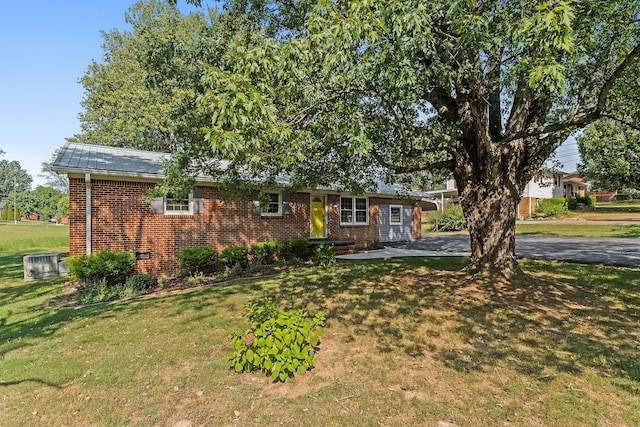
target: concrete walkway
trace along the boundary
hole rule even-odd
[[[520,258],[547,260],[555,260],[591,264],[599,264],[640,268],[640,238],[597,238],[575,237],[531,236],[516,236],[516,255]],[[470,240],[468,235],[428,235],[416,241],[404,243],[391,244],[385,249],[338,256],[341,259],[368,259],[413,256],[429,256],[433,257],[448,256],[469,256],[470,248]]]
[[[394,247],[385,247],[384,249],[363,251],[358,253],[341,255],[335,257],[339,259],[352,260],[379,259],[384,259],[402,257],[463,257],[471,255],[468,252],[466,253],[436,251],[415,249],[410,249]]]

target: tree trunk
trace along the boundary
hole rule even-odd
[[[485,277],[501,277],[507,279],[521,277],[523,273],[517,263],[515,255],[515,226],[518,212],[517,211],[520,198],[519,186],[514,183],[515,179],[503,176],[491,182],[480,182],[469,179],[456,179],[469,184],[459,186],[461,204],[464,211],[471,240],[471,257],[468,272]]]

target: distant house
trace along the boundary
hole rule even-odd
[[[564,177],[564,172],[548,169],[540,172],[532,177],[532,178],[527,184],[521,198],[518,211],[518,217],[522,219],[532,216],[535,213],[536,207],[542,200],[552,198],[560,198],[564,197],[563,193]]]
[[[6,202],[1,202],[0,200],[0,216],[2,216],[2,213],[8,209],[8,203]]]
[[[564,186],[563,193],[564,197],[568,198],[581,197],[585,197],[590,186],[590,183],[588,179],[580,176],[578,172],[573,172],[564,176]]]
[[[196,189],[186,198],[180,199],[168,194],[147,204],[145,197],[150,189],[164,178],[162,163],[167,154],[138,150],[72,143],[68,143],[59,151],[52,170],[69,175],[70,225],[70,255],[90,254],[107,249],[129,251],[137,253],[138,271],[159,274],[172,274],[179,270],[178,252],[184,247],[209,246],[219,250],[232,245],[248,246],[259,241],[279,241],[297,238],[307,238],[317,242],[330,241],[347,242],[357,248],[365,248],[375,242],[407,241],[421,237],[420,206],[408,199],[397,196],[397,187],[380,185],[376,192],[360,195],[329,189],[311,189],[295,192],[288,191],[286,178],[279,187],[263,197],[253,193],[227,203],[223,202],[219,183],[206,176],[198,176]]]
[[[533,176],[526,186],[522,194],[518,210],[518,218],[525,218],[530,216],[535,213],[536,207],[543,199],[563,197],[563,171],[550,170],[544,170]],[[456,182],[452,177],[446,183],[446,188],[442,190],[426,191],[426,199],[435,201],[440,206],[444,206],[448,203],[457,203],[459,198]]]

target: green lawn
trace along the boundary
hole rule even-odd
[[[441,419],[461,426],[528,425],[640,425],[640,363],[637,356],[640,337],[640,270],[544,262],[523,262],[522,267],[535,279],[517,288],[500,283],[464,281],[458,272],[466,263],[464,259],[406,259],[345,263],[330,269],[308,268],[270,278],[249,280],[182,293],[74,310],[52,310],[42,307],[48,298],[61,294],[65,280],[23,283],[19,255],[30,251],[26,248],[17,253],[0,250],[0,425],[133,426],[170,425],[188,419],[195,425],[351,425],[432,425]],[[244,325],[242,315],[244,303],[267,296],[281,308],[307,308],[310,312],[325,311],[328,320],[315,369],[287,384],[272,383],[262,374],[237,374],[226,368],[225,357],[233,350],[227,333]],[[38,250],[65,250],[55,235],[32,240]],[[6,248],[26,239],[13,237],[0,224],[0,243]]]
[[[521,223],[516,225],[516,234],[522,235],[559,236],[603,237],[640,237],[640,224],[636,225],[596,224],[582,224],[578,222],[556,223],[551,224],[542,221],[537,223]]]
[[[627,224],[623,225],[611,224],[586,224],[579,222],[573,222],[569,221],[561,223],[551,223],[543,221],[533,223],[518,223],[516,226],[516,235],[556,236],[605,237],[640,237],[640,224]],[[423,224],[422,229],[423,235],[434,234],[430,229],[430,224]],[[468,230],[463,230],[458,232],[453,232],[437,233],[437,235],[456,234],[468,234]]]

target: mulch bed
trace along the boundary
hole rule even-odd
[[[134,297],[111,301],[107,301],[88,305],[81,305],[78,300],[78,294],[79,288],[77,282],[69,282],[69,286],[65,289],[61,295],[49,299],[44,303],[44,307],[50,309],[76,309],[117,303],[125,301],[196,290],[214,286],[228,285],[238,281],[247,279],[273,276],[303,268],[312,266],[313,262],[308,262],[295,265],[275,266],[265,266],[264,270],[257,272],[252,272],[244,271],[238,275],[231,277],[225,278],[220,275],[203,277],[202,281],[196,286],[189,286],[185,277],[176,277],[168,279],[162,286],[158,285],[142,294]]]

